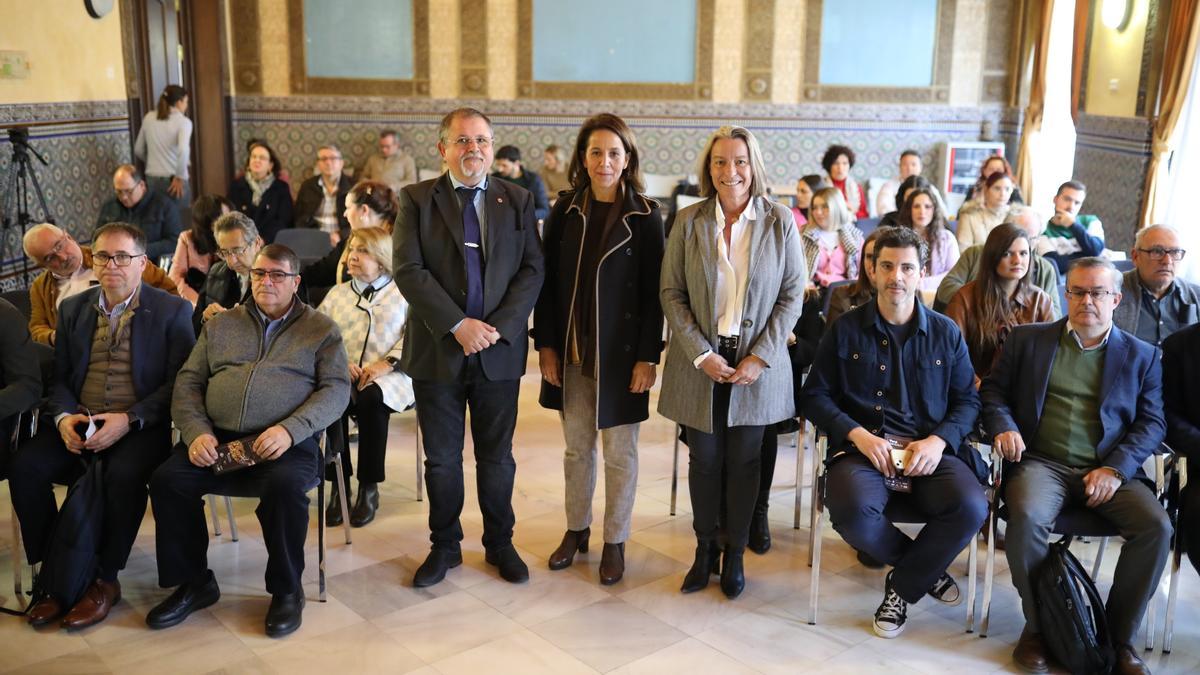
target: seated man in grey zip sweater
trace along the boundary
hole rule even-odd
[[[196,346],[177,377],[172,402],[172,418],[181,433],[182,443],[151,478],[151,496],[156,522],[159,580],[162,587],[178,587],[167,599],[149,612],[146,621],[153,628],[165,628],[182,622],[191,612],[215,603],[221,594],[206,559],[208,536],[202,496],[209,493],[259,497],[258,515],[269,556],[266,571],[266,589],[272,596],[265,629],[270,637],[285,636],[300,627],[304,598],[301,582],[309,502],[307,493],[318,481],[321,457],[315,435],[339,419],[350,399],[349,370],[340,334],[334,322],[297,299],[299,262],[292,250],[280,245],[269,245],[258,252],[250,272],[253,299],[206,322]],[[265,461],[241,470],[217,475],[210,468],[217,459],[217,444],[253,436],[253,450]]]

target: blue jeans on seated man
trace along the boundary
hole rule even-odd
[[[1169,518],[1149,487],[1139,479],[1125,481],[1109,501],[1094,508],[1095,512],[1110,522],[1125,540],[1116,567],[1106,609],[1113,638],[1117,644],[1131,644],[1166,564],[1173,528]],[[1039,633],[1037,612],[1029,575],[1047,556],[1052,525],[1065,506],[1086,506],[1083,478],[1090,468],[1074,468],[1027,454],[1020,462],[1009,466],[1004,485],[1004,500],[1008,510],[1006,553],[1013,582],[1021,597],[1028,630]]]
[[[186,446],[178,444],[169,458],[155,471],[150,483],[151,502],[156,524],[156,550],[160,586],[170,588],[202,579],[207,569],[208,528],[204,511],[204,495],[213,494],[260,498],[255,513],[259,520],[268,554],[265,576],[267,592],[273,595],[294,593],[302,590],[301,577],[304,566],[304,547],[309,521],[309,490],[316,486],[319,477],[320,451],[315,438],[308,438],[296,444],[277,459],[222,475],[215,475],[210,467],[198,467],[188,460]],[[249,434],[217,431],[219,442],[228,442]]]
[[[906,494],[891,491],[884,485],[883,476],[856,448],[850,446],[847,452],[830,460],[826,475],[826,501],[834,529],[853,547],[893,567],[892,579],[894,591],[910,605],[919,601],[978,532],[986,517],[988,505],[983,489],[972,470],[962,461],[947,451],[932,475],[912,478],[914,492]],[[884,512],[892,499],[903,500],[924,518],[926,524],[914,540],[891,524]]]

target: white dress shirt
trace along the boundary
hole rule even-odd
[[[750,245],[752,237],[751,227],[756,217],[753,198],[731,226],[730,247],[726,246],[724,237],[725,217],[718,198],[715,202],[715,214],[717,226],[715,231],[717,256],[715,288],[717,331],[719,336],[730,337],[739,336],[750,270]],[[713,350],[707,350],[692,361],[697,369]]]

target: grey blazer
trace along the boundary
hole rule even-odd
[[[1142,286],[1136,268],[1123,273],[1122,298],[1113,315],[1113,321],[1119,328],[1136,336],[1142,300]],[[1173,282],[1179,289],[1183,310],[1179,320],[1186,326],[1200,321],[1200,287],[1177,277]]]
[[[754,385],[733,386],[727,423],[731,426],[755,426],[775,423],[795,416],[792,371],[787,349],[789,335],[801,312],[807,274],[799,235],[790,208],[755,196],[754,207],[757,217],[752,229],[749,264],[752,271],[747,286],[737,361],[752,353],[769,365]],[[711,434],[713,381],[692,363],[703,352],[717,349],[717,316],[715,290],[717,245],[715,196],[679,211],[669,236],[661,274],[660,299],[671,333],[658,409],[664,416],[686,426]]]

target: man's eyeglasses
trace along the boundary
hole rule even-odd
[[[267,270],[258,268],[250,269],[250,275],[252,280],[261,282],[268,277],[272,283],[277,284],[284,282],[287,278],[299,276],[295,273],[291,273],[275,270]]]
[[[1072,288],[1065,291],[1066,295],[1077,300],[1082,300],[1086,297],[1090,297],[1094,302],[1098,303],[1111,296],[1119,295],[1119,293],[1110,290],[1098,289],[1087,290],[1076,288]]]
[[[41,261],[44,265],[48,265],[54,260],[60,258],[65,245],[70,238],[69,235],[64,234],[55,244],[47,254],[42,257]]]
[[[244,245],[239,247],[229,248],[224,248],[218,249],[217,254],[223,258],[238,257],[251,248],[251,245]]]
[[[462,136],[453,140],[452,143],[461,149],[466,149],[474,142],[479,148],[487,148],[492,144],[493,140],[492,138],[484,136],[478,136],[472,137],[466,136]]]
[[[126,189],[115,188],[115,192],[118,197],[125,197],[132,196],[139,188],[141,184],[139,183],[134,186],[130,188]]]
[[[343,159],[340,155],[326,155],[324,156],[319,156],[318,159],[320,161],[339,161]]]
[[[92,258],[94,267],[102,268],[107,267],[110,261],[114,261],[118,267],[126,267],[130,265],[134,259],[146,255],[144,254],[130,254],[120,253],[113,255],[102,253],[94,253]]]
[[[1149,249],[1137,248],[1139,252],[1146,254],[1153,260],[1162,260],[1165,256],[1169,256],[1174,261],[1179,261],[1183,259],[1186,253],[1186,249],[1176,248],[1165,248],[1156,246]]]

